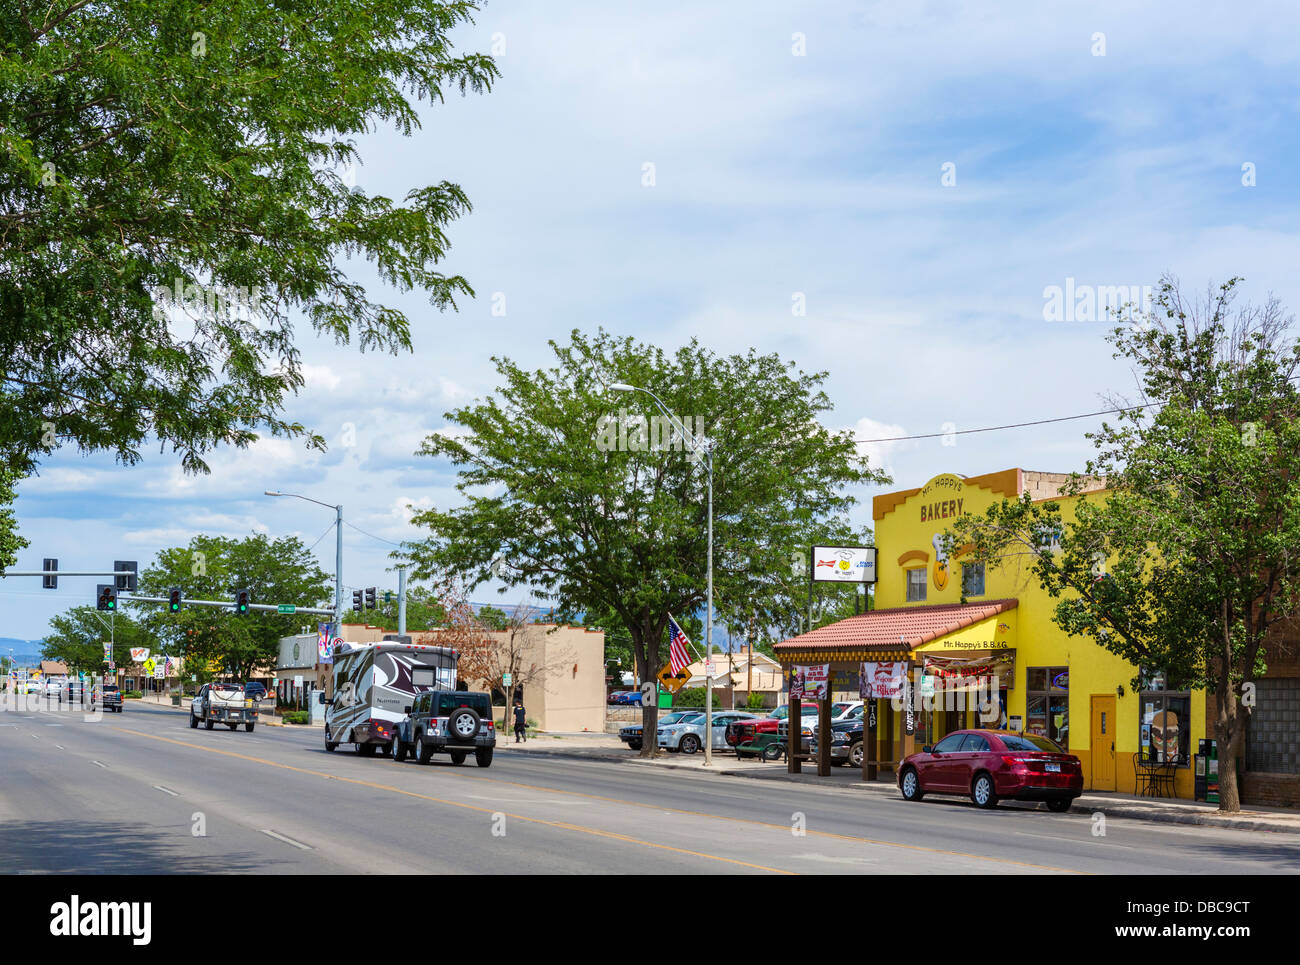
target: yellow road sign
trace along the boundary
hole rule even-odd
[[[686,683],[690,679],[690,675],[685,669],[677,675],[672,675],[671,664],[664,664],[657,676],[660,684],[671,693],[676,694]]]

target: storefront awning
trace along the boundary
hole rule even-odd
[[[829,660],[877,659],[885,655],[908,655],[919,647],[1018,607],[1017,599],[1002,599],[975,603],[904,607],[870,611],[777,643],[774,648],[777,658],[784,664]]]

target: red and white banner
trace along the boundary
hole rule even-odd
[[[860,671],[860,694],[863,699],[890,699],[901,696],[903,684],[906,674],[907,663],[900,661],[893,662],[863,662]]]
[[[136,663],[142,663],[149,658],[150,654],[149,648],[130,648],[131,660]]]
[[[829,664],[817,664],[819,665],[795,666],[792,673],[789,697],[793,699],[804,697],[811,699],[821,699],[825,697],[828,691],[829,675]]]

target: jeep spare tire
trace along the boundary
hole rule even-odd
[[[480,724],[480,716],[470,707],[461,707],[451,711],[447,721],[447,732],[449,740],[460,742],[472,742],[478,732]]]

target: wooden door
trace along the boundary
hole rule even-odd
[[[1116,790],[1115,765],[1116,698],[1112,696],[1092,696],[1091,702],[1090,752],[1091,766],[1091,790],[1111,791]]]

